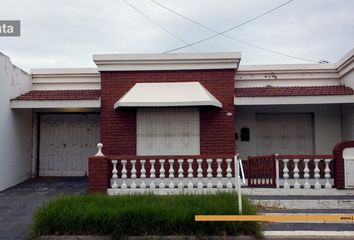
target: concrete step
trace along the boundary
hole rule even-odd
[[[319,232],[326,231],[326,232],[333,231],[349,231],[353,233],[354,235],[354,228],[353,224],[330,223],[329,223],[269,223],[265,224],[265,231],[315,231]]]
[[[265,240],[281,240],[285,239],[290,240],[315,240],[313,239],[320,240],[354,240],[354,231],[350,230],[346,231],[347,230],[341,230],[335,226],[333,226],[333,230],[326,230],[321,227],[317,228],[313,226],[309,226],[316,230],[296,230],[293,227],[286,230],[268,230],[264,232]]]
[[[252,202],[260,208],[267,209],[354,209],[354,197],[351,195],[336,195],[334,196],[328,195],[316,196],[318,195],[308,196],[282,195],[263,195],[265,196],[257,195],[248,196]]]
[[[319,214],[317,215],[326,214],[341,214],[345,215],[350,214],[354,214],[354,209],[262,209],[257,212],[260,214]]]
[[[242,195],[246,195],[255,196],[259,195],[260,196],[286,195],[289,196],[324,196],[322,195],[329,196],[339,196],[337,195],[346,196],[352,196],[354,199],[354,189],[344,189],[346,190],[333,188],[327,189],[323,188],[319,189],[302,189],[304,188],[299,189],[289,188],[291,189],[277,188],[253,188],[243,187],[242,190]]]
[[[250,195],[252,196],[247,196],[252,200],[345,200],[354,201],[354,196],[352,195],[304,195],[306,196],[299,195],[301,196],[293,195]]]

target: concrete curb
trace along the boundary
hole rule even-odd
[[[334,196],[341,195],[354,196],[354,189],[345,189],[341,190],[333,188],[329,189],[322,188],[320,189],[302,189],[304,188],[299,189],[289,188],[291,189],[277,188],[250,188],[246,187],[248,188],[242,188],[242,194],[244,195],[255,196],[261,195],[260,196],[270,195],[269,196],[275,195],[274,196],[280,195],[295,196],[324,196],[322,195]]]
[[[271,240],[284,239],[354,239],[354,231],[321,231],[323,232],[315,231],[265,231],[264,233],[265,239]],[[243,235],[239,236],[206,236],[202,237],[192,236],[129,236],[124,239],[129,240],[139,240],[156,239],[179,240],[195,240],[199,239],[212,240],[217,240],[221,239],[226,240],[252,240],[256,239],[252,236],[248,236]],[[50,236],[42,236],[36,239],[39,240],[100,240],[107,240],[111,239],[111,236],[76,236],[62,235],[56,236],[52,235]]]
[[[273,199],[275,200],[251,200],[252,203],[256,205],[260,205],[267,208],[272,208],[272,207],[288,209],[354,209],[354,200],[279,200]]]
[[[266,231],[265,230],[264,235],[267,239],[354,239],[354,231],[301,231]]]

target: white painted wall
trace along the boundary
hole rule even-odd
[[[341,78],[342,83],[346,86],[353,88],[354,88],[354,71],[352,71],[348,73]],[[354,63],[353,64],[354,66]]]
[[[241,156],[244,159],[252,155],[256,155],[256,134],[257,129],[255,117],[256,113],[314,113],[315,143],[315,154],[331,154],[335,144],[342,141],[341,126],[341,120],[340,105],[336,104],[329,104],[325,105],[321,105],[303,105],[261,106],[236,106],[235,114],[236,122],[236,131],[238,132],[239,138],[236,142],[236,150]],[[246,142],[240,142],[240,130],[242,127],[246,127],[250,128],[250,141]],[[291,154],[302,154],[299,152],[297,153],[288,153]]]
[[[343,139],[344,141],[349,140],[354,140],[354,104],[343,104],[342,107],[343,134]]]
[[[96,89],[100,89],[100,75],[96,68],[56,68],[52,69],[32,69],[31,72],[33,84],[33,90],[81,90],[85,89],[89,90]]]
[[[13,65],[8,57],[0,53],[0,151],[1,155],[0,160],[0,191],[21,182],[31,176],[31,162],[32,140],[32,110],[11,110],[10,105],[10,99],[15,97],[30,90],[32,86],[31,78],[29,74],[25,72]]]
[[[275,87],[298,86],[323,86],[340,85],[339,75],[335,64],[277,64],[275,65],[241,65],[238,70],[235,76],[235,87],[239,88],[254,87],[260,87],[271,86]]]
[[[340,72],[341,78],[341,83],[345,85],[354,89],[354,49],[352,49],[349,53],[344,56],[337,64]],[[354,102],[351,103],[343,104],[342,105],[342,110],[343,136],[343,140],[354,140]]]

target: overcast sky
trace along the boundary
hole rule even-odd
[[[21,20],[21,37],[0,37],[0,51],[9,56],[13,63],[27,71],[33,68],[52,67],[94,67],[91,54],[104,53],[160,53],[184,45],[181,41],[162,30],[121,0],[62,0],[58,1],[48,0],[2,0],[0,6],[0,20]],[[354,47],[354,0],[297,0],[261,18],[229,32],[228,35],[254,45],[302,58],[316,61],[324,59],[334,63]],[[211,28],[222,31],[239,24],[287,1],[285,0],[155,0],[166,6]],[[127,0],[156,22],[189,44],[215,34],[162,8],[149,0]],[[239,51],[242,55],[241,64],[304,63],[306,62],[260,50],[222,36],[218,36],[208,41],[195,45],[195,49],[186,48],[176,52],[214,52]]]

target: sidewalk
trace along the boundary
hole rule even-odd
[[[253,195],[248,197],[259,207],[263,206],[265,208],[258,211],[259,214],[270,215],[281,215],[279,214],[291,215],[354,215],[354,196],[352,195],[352,191],[346,191],[344,195],[338,195],[338,193],[333,195],[319,195],[316,193],[313,195],[304,195],[300,196],[294,195]],[[266,239],[350,239],[354,239],[354,222],[308,222],[277,222],[265,223],[265,233]]]

